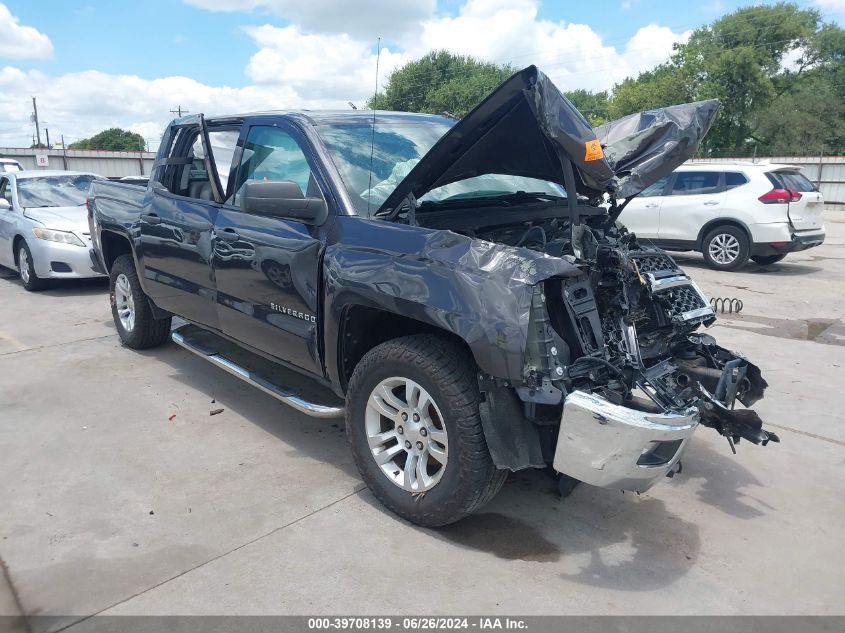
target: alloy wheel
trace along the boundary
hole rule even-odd
[[[131,332],[135,324],[135,311],[134,300],[128,278],[123,274],[119,274],[115,280],[114,295],[115,306],[120,323],[126,332]]]
[[[30,271],[29,260],[27,252],[25,248],[21,247],[19,251],[19,270],[20,276],[24,284],[28,284],[30,280]]]
[[[368,400],[365,415],[365,429],[371,454],[385,476],[396,485],[409,492],[417,493],[429,490],[439,482],[445,470],[448,459],[448,438],[442,415],[435,401],[425,389],[412,380],[401,377],[391,377],[383,380],[374,388]]]
[[[733,263],[739,255],[740,251],[740,245],[736,237],[728,233],[721,233],[714,236],[710,242],[708,248],[709,255],[717,264],[726,265]]]

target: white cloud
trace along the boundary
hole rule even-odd
[[[0,58],[13,59],[43,59],[50,58],[53,53],[53,46],[49,37],[32,27],[21,25],[18,18],[11,13],[4,3],[0,3]]]
[[[244,66],[248,86],[209,85],[187,77],[172,76],[149,80],[130,75],[113,75],[91,70],[55,76],[9,67],[0,69],[0,145],[28,145],[33,126],[29,125],[30,95],[37,95],[42,127],[50,127],[52,139],[64,132],[68,142],[113,126],[129,128],[156,142],[174,107],[180,105],[195,113],[229,113],[255,110],[310,108],[347,108],[350,100],[361,108],[374,91],[376,55],[371,41],[346,33],[313,32],[301,24],[278,26],[267,25],[243,27],[257,49]],[[499,63],[509,62],[518,68],[535,63],[563,90],[582,88],[593,90],[609,89],[615,83],[667,59],[674,43],[688,37],[656,24],[641,27],[630,39],[611,45],[588,25],[539,19],[537,0],[467,0],[455,16],[429,16],[417,22],[414,34],[401,39],[401,51],[394,44],[382,49],[379,69],[381,87],[390,71],[433,49],[445,49]],[[285,4],[288,0],[190,0],[219,10]]]
[[[683,39],[685,35],[673,33],[669,28],[652,25],[640,28],[622,52],[606,44],[590,25],[549,21],[538,18],[539,1],[533,0],[498,0],[494,1],[468,0],[456,17],[439,17],[423,22],[420,40],[410,50],[415,56],[434,48],[441,48],[498,62],[511,62],[516,68],[535,63],[564,90],[581,88],[593,90],[609,89],[615,83],[669,57],[674,43]]]
[[[213,11],[244,11],[265,10],[301,27],[304,31],[327,33],[343,33],[373,41],[378,37],[387,40],[397,41],[411,30],[422,20],[433,16],[436,8],[436,0],[279,0],[185,0],[188,4]]]
[[[845,0],[812,0],[812,3],[821,9],[833,12],[834,13],[845,14]]]
[[[346,34],[305,34],[297,25],[279,28],[268,25],[257,27],[248,27],[244,29],[251,36],[260,50],[251,57],[246,69],[247,75],[258,84],[276,84],[294,86],[298,93],[320,101],[336,101],[344,105],[349,99],[362,101],[375,90],[376,54],[367,43],[352,38]],[[382,48],[379,63],[382,84],[388,72],[410,60],[409,55],[393,52],[388,48]]]

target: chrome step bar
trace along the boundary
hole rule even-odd
[[[214,351],[206,349],[201,345],[192,343],[190,339],[175,329],[171,334],[173,342],[223,369],[232,375],[244,381],[297,410],[307,415],[318,418],[336,418],[345,416],[345,408],[318,404],[310,402],[302,398],[291,389],[282,385],[275,384],[233,362]]]

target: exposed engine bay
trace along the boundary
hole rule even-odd
[[[566,395],[576,391],[597,394],[612,404],[651,413],[682,413],[697,409],[699,422],[727,437],[732,449],[743,438],[758,445],[780,441],[776,434],[763,430],[759,416],[750,409],[734,409],[737,401],[748,407],[761,398],[767,385],[758,367],[739,354],[720,348],[711,335],[698,331],[715,323],[715,314],[703,292],[663,250],[640,242],[633,233],[614,223],[606,208],[579,202],[574,244],[566,200],[527,200],[529,193],[524,200],[499,201],[493,209],[452,211],[441,209],[424,214],[426,225],[445,228],[479,239],[540,252],[568,260],[583,272],[577,277],[548,279],[537,287],[531,311],[523,385],[515,387],[528,418],[540,424],[557,421]]]

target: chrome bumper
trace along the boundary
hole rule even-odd
[[[647,413],[614,404],[599,396],[578,391],[566,396],[553,464],[556,471],[595,486],[642,492],[649,488],[673,468],[686,450],[689,440],[699,423],[697,409],[690,409],[682,414],[660,413]]]

